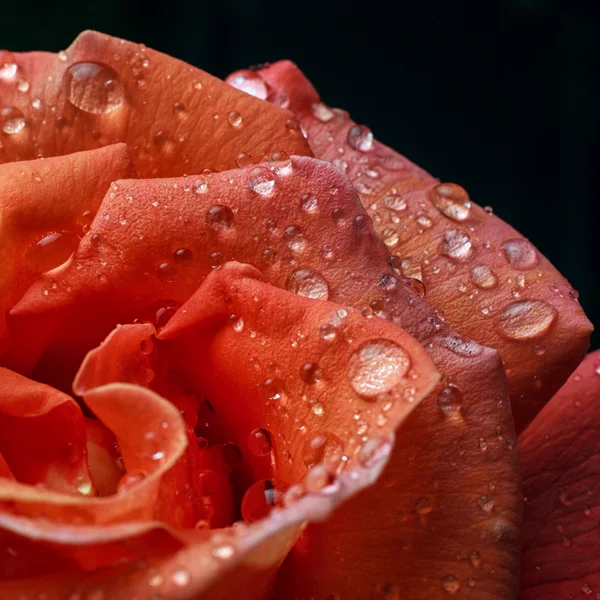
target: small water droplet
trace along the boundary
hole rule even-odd
[[[335,113],[327,106],[324,104],[319,102],[312,105],[312,112],[314,117],[318,120],[322,122],[327,122],[331,120],[335,117]]]
[[[191,575],[187,570],[183,569],[177,569],[172,575],[172,580],[175,585],[181,587],[185,587],[190,583],[191,579]]]
[[[212,552],[213,556],[222,560],[226,560],[230,558],[234,555],[235,551],[234,547],[230,545],[222,545],[214,548]]]
[[[390,209],[397,212],[403,211],[407,208],[407,204],[406,200],[403,196],[396,194],[390,194],[385,196],[383,200],[384,204]]]
[[[341,440],[336,435],[327,432],[315,435],[305,441],[303,446],[302,455],[304,463],[308,469],[317,464],[325,462],[330,463],[337,464],[342,456],[344,446]]]
[[[188,263],[193,259],[193,255],[190,249],[186,248],[179,248],[174,252],[173,257],[176,262],[181,264],[184,263]]]
[[[273,448],[272,437],[269,431],[263,428],[256,428],[249,434],[248,441],[248,448],[253,455],[261,457],[270,454]]]
[[[353,148],[362,152],[366,152],[371,150],[373,145],[373,134],[368,127],[360,125],[354,125],[348,130],[347,138],[349,145]]]
[[[422,516],[428,514],[433,510],[433,506],[431,498],[427,497],[422,497],[417,499],[415,503],[414,508],[417,513]]]
[[[452,230],[445,233],[440,249],[441,253],[457,261],[462,262],[468,260],[472,253],[472,244],[469,236],[465,231],[459,230]]]
[[[475,550],[469,554],[469,560],[472,565],[476,568],[477,568],[481,565],[482,559],[480,552],[479,552]]]
[[[391,391],[396,385],[400,383],[410,368],[411,362],[408,354],[397,343],[384,339],[377,339],[364,342],[351,356],[348,365],[347,376],[354,390],[363,398],[373,399],[381,394]]]
[[[329,290],[327,281],[324,276],[317,272],[309,269],[301,268],[291,273],[287,278],[286,285],[287,290],[301,296],[313,299],[323,300],[327,300],[329,296]]]
[[[493,271],[486,265],[475,265],[471,271],[471,280],[476,286],[482,289],[490,289],[496,287],[498,282],[497,278]]]
[[[461,186],[451,183],[445,183],[436,186],[431,192],[430,196],[433,204],[443,215],[455,221],[463,221],[468,218],[470,210],[471,204],[468,194]]]
[[[328,342],[332,342],[336,339],[337,335],[336,329],[333,325],[329,324],[324,324],[320,329],[320,338],[324,341]]]
[[[313,385],[319,382],[321,377],[321,371],[319,365],[315,363],[309,362],[303,365],[300,369],[300,376],[303,382],[309,385]]]
[[[243,122],[243,119],[241,114],[235,111],[233,111],[229,113],[228,118],[230,125],[231,125],[236,128],[241,126]]]
[[[270,194],[273,190],[275,185],[275,178],[273,173],[267,167],[261,166],[257,166],[250,170],[248,174],[247,186],[257,194],[264,195]]]
[[[454,386],[445,386],[438,394],[437,400],[439,408],[443,413],[448,414],[455,413],[460,410],[463,399],[463,396],[460,390]]]
[[[506,258],[509,264],[513,269],[522,270],[530,269],[536,266],[538,262],[537,252],[530,242],[521,238],[516,239],[512,239],[505,242],[502,247]]]
[[[283,239],[287,247],[294,251],[299,252],[303,250],[306,244],[306,241],[304,237],[304,234],[300,227],[294,225],[290,225],[285,228],[283,236]],[[307,268],[306,271],[310,271]]]
[[[286,175],[292,172],[292,162],[288,154],[282,151],[278,151],[271,154],[269,161],[269,167],[272,172],[278,175]]]
[[[501,333],[507,338],[517,340],[527,340],[537,338],[546,335],[554,322],[558,316],[556,309],[544,302],[539,300],[523,300],[509,305],[504,311],[500,317],[498,325]]]
[[[105,114],[110,113],[120,108],[124,100],[124,90],[119,76],[113,68],[103,63],[77,62],[68,67],[64,76],[64,84],[66,88],[68,100],[77,108],[85,112],[96,114]]]
[[[232,226],[234,219],[234,214],[230,208],[222,205],[215,205],[210,207],[206,214],[206,223],[213,229],[217,231],[222,231],[228,229]]]
[[[452,575],[448,575],[443,578],[441,582],[442,588],[448,593],[452,595],[456,594],[460,589],[460,583],[458,579]]]
[[[171,283],[176,279],[178,272],[177,266],[172,263],[168,262],[163,262],[158,265],[157,270],[157,274],[158,278],[167,283]]]
[[[45,235],[31,246],[28,250],[26,256],[26,264],[33,270],[37,272],[45,272],[55,268],[64,263],[70,257],[77,247],[79,241],[79,237],[72,233],[67,231],[61,232],[52,232]]]
[[[250,154],[242,152],[236,157],[235,163],[238,168],[244,168],[250,166],[252,163],[252,158]]]
[[[253,483],[244,494],[241,505],[242,518],[247,522],[253,522],[261,519],[267,516],[275,506],[283,506],[283,496],[289,485],[278,479],[263,479]]]
[[[2,124],[2,130],[5,134],[10,135],[18,134],[20,132],[25,128],[26,122],[23,112],[11,105],[0,110],[0,120]]]

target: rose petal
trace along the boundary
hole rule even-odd
[[[99,496],[107,496],[116,493],[119,481],[124,474],[124,469],[120,461],[117,439],[111,431],[99,421],[94,419],[85,419],[87,456],[93,485]]]
[[[0,277],[0,351],[7,342],[8,332],[5,327],[5,312],[17,302],[24,292],[42,271],[48,271],[62,264],[76,248],[80,237],[89,225],[112,181],[125,177],[135,177],[136,173],[125,144],[116,144],[102,149],[39,161],[29,161],[12,164],[0,165],[0,179],[2,183],[2,198],[0,202],[0,257],[4,266]]]
[[[53,490],[73,493],[79,490],[91,491],[91,483],[86,458],[84,418],[79,407],[73,399],[58,391],[0,367],[0,452],[7,467],[18,481],[30,484],[42,484]],[[7,479],[6,485],[19,485]]]
[[[276,151],[310,155],[310,150],[291,113],[233,89],[211,75],[175,59],[140,45],[91,31],[82,32],[65,53],[59,53],[51,63],[47,54],[34,57],[30,54],[12,54],[16,67],[29,84],[27,93],[20,92],[16,80],[12,86],[4,85],[5,102],[24,124],[11,128],[19,130],[4,136],[0,162],[70,153],[121,141],[126,142],[132,151],[134,162],[141,176],[165,176],[200,172],[204,169],[220,170],[233,167],[239,153],[251,154],[253,162],[263,160]],[[2,114],[5,134],[9,115]]]
[[[455,334],[434,312],[400,277],[395,277],[387,264],[390,254],[376,237],[372,225],[344,174],[329,164],[312,159],[293,157],[290,172],[274,173],[274,187],[247,188],[271,180],[250,178],[251,168],[206,176],[187,192],[188,179],[120,182],[115,198],[104,198],[110,216],[127,207],[129,228],[112,219],[95,222],[93,229],[105,241],[96,248],[85,239],[75,260],[82,260],[82,270],[66,264],[60,276],[70,283],[73,293],[67,296],[59,289],[48,297],[41,296],[40,285],[34,286],[13,313],[15,320],[27,322],[34,317],[61,322],[60,333],[46,349],[37,369],[50,378],[54,356],[64,356],[63,343],[92,346],[118,322],[129,322],[138,317],[162,320],[185,302],[214,266],[238,257],[260,269],[271,284],[358,308],[369,318],[379,315],[401,326],[425,345],[442,375],[442,384],[418,407],[399,437],[388,468],[397,485],[360,494],[361,514],[393,515],[398,509],[417,519],[413,510],[418,499],[431,497],[434,507],[420,528],[399,519],[389,531],[397,541],[414,534],[414,552],[404,555],[403,567],[418,578],[431,576],[424,597],[433,589],[440,591],[442,578],[454,573],[463,580],[475,577],[479,588],[501,596],[516,587],[520,543],[513,531],[519,522],[520,496],[513,427],[503,370],[497,354]],[[381,563],[381,571],[363,572],[362,588],[369,599],[376,584],[402,585],[397,560]],[[220,221],[208,210],[215,206],[229,207],[235,219],[229,228],[212,227]],[[378,529],[364,529],[359,548],[377,548],[382,531]],[[324,596],[344,586],[345,573],[331,568]],[[295,576],[296,554],[287,566],[286,576],[312,586],[313,582],[303,569]],[[343,544],[340,535],[338,548],[340,559],[358,550],[354,543]],[[467,561],[471,551],[486,557],[485,569]],[[176,265],[163,282],[157,269],[164,262]],[[336,520],[338,531],[352,530],[355,520]],[[491,515],[478,504],[483,496],[494,502]],[[335,327],[325,329],[324,337],[334,339],[339,333]],[[91,335],[91,328],[103,314],[107,321]],[[336,553],[321,557],[328,570]],[[440,544],[440,532],[449,531],[448,543]],[[136,212],[128,208],[126,196],[131,194]],[[349,570],[359,573],[359,564],[349,562]],[[112,267],[102,267],[101,257]],[[181,248],[188,251],[174,259]]]
[[[521,594],[522,600],[553,599],[592,596],[600,591],[600,455],[598,449],[600,434],[600,350],[588,356],[563,387],[519,438],[523,458],[525,507],[523,567]]]
[[[521,431],[562,384],[581,360],[588,347],[592,327],[583,312],[570,285],[532,245],[509,226],[471,201],[465,190],[456,184],[442,184],[402,156],[373,139],[370,129],[355,124],[343,110],[335,112],[321,103],[315,90],[293,63],[282,60],[258,72],[271,88],[271,99],[276,103],[284,103],[298,115],[316,157],[332,162],[348,174],[374,222],[376,230],[397,258],[398,267],[408,276],[417,278],[425,284],[427,301],[445,314],[446,321],[460,333],[501,352],[506,368],[517,431]]]

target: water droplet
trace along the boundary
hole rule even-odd
[[[190,573],[186,570],[182,569],[177,569],[172,575],[172,580],[174,584],[180,587],[184,587],[188,585],[191,581],[191,577]]]
[[[481,565],[482,559],[481,554],[477,551],[475,550],[471,552],[469,556],[469,560],[472,565],[477,568]]]
[[[335,117],[335,114],[329,107],[322,103],[316,103],[312,105],[312,112],[314,117],[318,120],[322,122],[327,122],[331,120]]]
[[[384,197],[383,201],[386,206],[392,210],[397,212],[404,211],[407,207],[407,203],[404,197],[396,194],[390,194]]]
[[[329,296],[329,290],[327,281],[324,276],[317,272],[309,269],[301,268],[291,273],[287,278],[286,285],[287,290],[301,296],[313,299],[323,300],[327,300]]]
[[[373,141],[373,134],[368,127],[360,125],[354,125],[349,129],[347,137],[348,142],[351,147],[362,152],[366,152],[372,149]]]
[[[475,265],[471,271],[471,280],[476,286],[482,289],[488,289],[496,287],[498,281],[496,276],[492,270],[486,265]]]
[[[6,134],[11,135],[19,133],[24,129],[26,122],[24,115],[19,109],[9,106],[0,110],[0,120],[2,124],[2,131]]]
[[[502,247],[506,258],[509,264],[513,269],[522,270],[530,269],[536,266],[538,262],[537,252],[530,242],[521,238],[516,239],[512,239],[505,242]]]
[[[20,78],[19,79],[17,83],[17,87],[18,91],[22,93],[26,93],[28,92],[30,88],[30,84],[26,79]]]
[[[181,102],[175,102],[172,107],[173,113],[177,116],[182,116],[185,111],[185,105]]]
[[[18,68],[17,64],[13,63],[5,63],[0,66],[0,80],[4,81],[9,82],[13,81],[17,76]]]
[[[321,371],[319,365],[315,363],[309,362],[303,365],[300,369],[300,376],[303,382],[309,385],[313,385],[319,382],[321,377]]]
[[[335,435],[327,432],[315,435],[304,442],[302,453],[304,463],[309,469],[313,466],[324,462],[337,464],[341,458],[343,451],[343,442]]]
[[[469,357],[479,355],[482,351],[482,346],[473,341],[465,340],[457,336],[446,336],[448,337],[437,338],[437,341],[445,348],[459,355]]]
[[[122,493],[126,492],[131,488],[137,485],[141,482],[147,477],[147,472],[140,470],[134,470],[128,472],[120,478],[117,487],[117,492]]]
[[[493,511],[494,507],[494,502],[487,496],[480,496],[477,501],[477,503],[480,509],[487,513],[491,513]]]
[[[232,226],[234,219],[234,214],[230,208],[222,205],[212,205],[206,213],[206,223],[213,229],[217,231],[222,231],[228,229]]]
[[[422,516],[428,514],[433,510],[433,505],[430,497],[422,497],[417,499],[415,503],[414,508],[417,513]]]
[[[291,173],[292,169],[292,162],[288,154],[284,152],[279,151],[271,154],[269,161],[269,167],[271,171],[278,175],[285,175]]]
[[[66,87],[68,100],[77,108],[85,112],[96,114],[108,114],[120,108],[124,100],[124,90],[119,76],[114,69],[104,63],[78,62],[70,66],[66,71],[64,77],[64,83]]]
[[[403,378],[412,364],[408,355],[397,343],[383,339],[377,339],[365,342],[351,355],[348,365],[348,378],[354,390],[362,397],[369,399],[373,399],[379,395],[392,390]]]
[[[234,555],[235,551],[233,546],[229,545],[221,545],[213,549],[212,553],[214,557],[219,559],[226,560],[230,558]]]
[[[457,387],[451,386],[445,386],[438,394],[437,400],[440,410],[446,414],[454,413],[460,410],[463,399],[463,396],[461,392]]]
[[[252,163],[252,158],[250,154],[241,152],[236,158],[235,163],[238,168],[244,168],[250,166]]]
[[[244,69],[231,74],[226,78],[226,82],[231,86],[263,100],[266,100],[268,93],[267,85],[260,75],[254,71]]]
[[[452,595],[456,594],[460,589],[460,583],[458,579],[452,575],[448,575],[443,578],[441,582],[442,588],[448,593]]]
[[[145,338],[140,341],[140,349],[142,353],[142,354],[147,355],[151,354],[153,351],[155,347],[155,343],[153,339],[151,338]]]
[[[187,248],[179,248],[174,252],[173,257],[176,263],[187,263],[191,261],[193,256],[192,251]]]
[[[284,241],[287,247],[294,251],[299,252],[303,250],[305,246],[306,242],[304,235],[302,231],[299,226],[294,225],[290,225],[285,228],[283,236]]]
[[[215,473],[215,472],[209,469],[202,469],[194,473],[192,480],[192,484],[197,494],[202,497],[214,495],[219,492],[220,487],[219,483],[219,479]]]
[[[64,263],[70,257],[77,247],[79,240],[78,236],[68,231],[48,233],[31,246],[27,252],[26,257],[26,264],[33,270],[37,272],[44,272],[55,268]]]
[[[336,329],[333,325],[329,324],[324,324],[320,329],[320,338],[324,341],[328,342],[332,342],[336,339],[337,335]]]
[[[158,278],[164,282],[169,283],[173,282],[176,278],[178,273],[178,269],[173,263],[167,262],[163,262],[158,265],[157,270],[157,274]]]
[[[469,236],[465,231],[459,230],[452,230],[445,233],[440,249],[441,253],[457,261],[462,262],[468,260],[472,253],[472,244]]]
[[[154,135],[153,140],[156,145],[160,147],[164,146],[168,141],[169,139],[169,133],[163,130],[158,130]]]
[[[265,479],[254,482],[247,490],[242,500],[241,509],[243,519],[247,522],[253,522],[261,519],[267,516],[275,506],[279,506],[283,505],[283,496],[289,485],[282,481],[277,479]]]
[[[256,428],[249,434],[248,441],[248,448],[253,455],[261,457],[268,455],[272,451],[273,447],[271,434],[267,429],[261,428]]]
[[[455,221],[463,221],[468,218],[470,210],[471,204],[468,194],[461,186],[451,183],[445,183],[436,186],[431,192],[430,196],[433,204],[443,215]]]
[[[498,325],[501,333],[507,338],[517,340],[528,340],[543,336],[548,333],[550,328],[557,317],[557,310],[543,301],[535,300],[524,300],[509,305],[504,311],[500,317]]]
[[[243,119],[240,113],[236,112],[237,111],[233,111],[229,113],[228,118],[230,125],[234,126],[235,127],[239,127],[242,125]]]
[[[257,194],[264,195],[270,194],[273,190],[275,185],[275,179],[274,175],[267,167],[261,166],[257,166],[250,170],[248,174],[247,186]]]
[[[309,193],[305,193],[301,198],[300,203],[301,208],[305,211],[309,213],[315,213],[318,207],[318,199]]]
[[[593,592],[592,588],[587,584],[583,584],[581,588],[581,591],[586,595],[590,596]]]

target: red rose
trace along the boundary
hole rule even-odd
[[[139,45],[87,31],[65,53],[0,54],[1,130],[0,275],[0,540],[0,598],[95,599],[207,598],[430,599],[461,593],[472,598],[563,598],[600,592],[598,408],[600,362],[592,354],[544,409],[584,356],[591,328],[570,286],[527,240],[473,201],[459,185],[439,181],[374,139],[370,130],[322,103],[306,78],[289,61],[231,75],[228,84],[190,66]]]

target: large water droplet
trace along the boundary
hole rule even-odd
[[[498,281],[496,276],[492,270],[486,265],[475,265],[471,271],[471,280],[476,286],[482,289],[488,289],[496,287]]]
[[[520,340],[529,340],[543,336],[548,333],[551,326],[557,317],[557,310],[543,301],[535,300],[524,300],[509,305],[504,311],[500,317],[499,322],[499,328],[502,334],[509,339]]]
[[[468,260],[472,253],[472,244],[469,236],[465,231],[459,230],[452,230],[445,233],[441,246],[440,251],[447,256],[457,261],[462,262]]]
[[[248,448],[253,455],[261,457],[270,454],[273,448],[272,437],[269,431],[263,428],[256,428],[249,434],[248,441]]]
[[[335,434],[325,432],[314,436],[306,440],[303,446],[302,455],[305,465],[309,468],[315,465],[323,462],[334,463],[338,463],[341,458],[343,451],[343,443]]]
[[[393,389],[403,378],[409,369],[411,364],[409,356],[398,344],[389,340],[381,339],[365,341],[351,356],[348,365],[348,378],[354,390],[362,397],[372,399]]]
[[[250,170],[248,174],[247,186],[256,193],[262,195],[266,195],[271,193],[275,184],[275,179],[274,175],[267,167],[261,166],[257,166]]]
[[[302,365],[300,369],[300,376],[303,382],[309,385],[313,385],[319,382],[321,377],[321,371],[319,366],[317,363],[309,362]]]
[[[115,111],[124,103],[124,90],[119,76],[113,68],[103,63],[79,62],[70,66],[66,71],[64,77],[64,82],[67,92],[67,98],[75,107],[85,112],[96,114],[106,114]]]
[[[26,124],[25,118],[22,112],[14,107],[10,106],[3,108],[0,112],[0,119],[2,126],[2,131],[6,134],[11,135],[16,134],[23,130]]]
[[[267,85],[259,74],[254,71],[248,70],[240,70],[226,77],[226,82],[231,86],[263,100],[267,99],[268,91]]]
[[[517,270],[525,270],[530,269],[536,266],[538,262],[537,252],[531,243],[524,239],[519,238],[506,241],[503,245],[503,250],[506,258],[510,266]]]
[[[437,186],[432,190],[430,196],[433,204],[443,215],[455,221],[462,221],[468,218],[470,210],[471,204],[468,194],[461,186],[451,183],[445,183]]]
[[[277,479],[265,479],[254,482],[248,489],[244,495],[241,505],[242,518],[247,522],[253,522],[261,519],[267,516],[275,506],[281,506],[283,503],[283,496],[289,485],[282,481]]]
[[[286,283],[286,289],[300,296],[321,300],[327,300],[329,295],[329,290],[327,281],[322,274],[309,269],[301,268],[291,273],[288,277]]]
[[[278,151],[271,154],[269,161],[269,167],[272,172],[278,175],[285,175],[291,173],[292,169],[292,162],[288,154],[282,151]]]
[[[43,272],[48,271],[64,263],[71,255],[77,247],[79,240],[78,236],[68,231],[48,233],[30,247],[26,255],[26,264],[33,270],[37,272]]]
[[[222,205],[215,205],[210,207],[206,214],[206,223],[213,229],[219,231],[226,230],[232,226],[234,219],[234,215],[231,209]]]
[[[353,148],[362,152],[366,152],[372,149],[373,141],[373,135],[368,127],[360,125],[354,125],[348,130],[347,138],[349,145]]]
[[[241,114],[235,111],[231,111],[233,112],[230,112],[228,118],[229,122],[232,126],[236,128],[241,126],[243,122],[243,118]]]
[[[283,239],[287,247],[294,251],[299,252],[303,250],[306,244],[306,239],[305,241],[304,235],[300,227],[295,225],[290,225],[285,228],[283,236]]]

